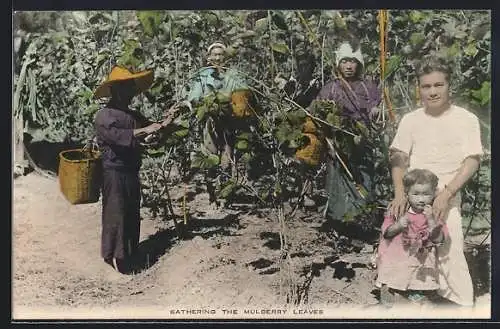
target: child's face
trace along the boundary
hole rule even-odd
[[[435,194],[435,190],[433,189],[432,185],[428,183],[426,184],[421,184],[417,183],[410,187],[407,194],[408,200],[410,205],[414,211],[418,212],[422,212],[426,205],[431,205],[434,199]]]

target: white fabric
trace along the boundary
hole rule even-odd
[[[407,153],[410,157],[410,165],[409,170],[416,168],[427,169],[438,175],[440,188],[449,183],[458,172],[464,160],[469,156],[484,154],[481,142],[479,122],[475,115],[463,108],[453,105],[438,118],[427,114],[423,107],[404,115],[399,124],[396,135],[390,147]]]
[[[410,170],[416,168],[428,169],[436,174],[439,179],[438,188],[442,188],[452,180],[458,172],[464,160],[469,156],[483,154],[483,149],[481,143],[479,121],[475,115],[463,108],[453,105],[439,117],[428,116],[423,107],[404,115],[399,124],[396,135],[390,147],[407,153],[410,158]],[[445,221],[448,227],[450,238],[448,243],[438,249],[438,253],[440,276],[440,294],[444,297],[461,305],[468,306],[473,305],[473,288],[468,266],[463,251],[463,239],[462,220],[460,212],[460,193],[451,201],[451,207]]]
[[[215,42],[210,45],[209,46],[207,49],[207,53],[210,54],[210,52],[214,47],[218,47],[223,49],[224,51],[226,50],[226,46],[222,43],[220,42]]]
[[[345,58],[353,58],[357,59],[364,67],[364,62],[362,52],[361,54],[361,49],[359,48],[355,51],[354,51],[349,43],[342,43],[339,47],[335,52],[336,66],[338,66],[341,60]]]

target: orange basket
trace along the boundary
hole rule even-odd
[[[249,117],[254,115],[255,110],[252,105],[252,91],[245,89],[239,89],[233,91],[231,95],[231,105],[233,113],[233,116],[240,118]]]
[[[323,148],[323,144],[321,140],[314,134],[304,133],[304,134],[309,140],[308,144],[297,150],[295,154],[295,158],[309,165],[314,166],[318,165],[321,157],[321,153]]]
[[[60,189],[65,198],[72,204],[94,203],[98,201],[100,196],[100,190],[102,182],[102,165],[99,151],[95,147],[89,148],[87,144],[83,149],[74,149],[63,151],[59,154],[59,173],[58,173]]]

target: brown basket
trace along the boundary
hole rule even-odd
[[[318,131],[317,127],[313,120],[309,117],[307,117],[303,125],[303,132],[305,133],[312,134],[316,134]]]
[[[231,105],[233,113],[233,116],[240,118],[249,117],[254,115],[255,110],[252,106],[252,91],[244,89],[240,89],[238,90],[234,90],[231,95]]]
[[[90,150],[85,147],[81,149],[75,149],[63,151],[59,154],[60,159],[59,166],[59,175],[60,190],[67,200],[72,204],[94,203],[99,200],[102,177],[102,168],[101,164],[100,153],[93,150]]]
[[[323,144],[321,140],[317,136],[313,134],[304,133],[303,135],[307,136],[309,140],[308,144],[297,150],[295,154],[295,158],[309,165],[314,166],[318,165],[321,156],[321,152],[323,148]]]

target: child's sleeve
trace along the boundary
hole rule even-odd
[[[381,228],[381,232],[382,236],[384,235],[387,228],[393,224],[395,223],[394,218],[390,213],[386,213],[384,216],[384,220]]]

